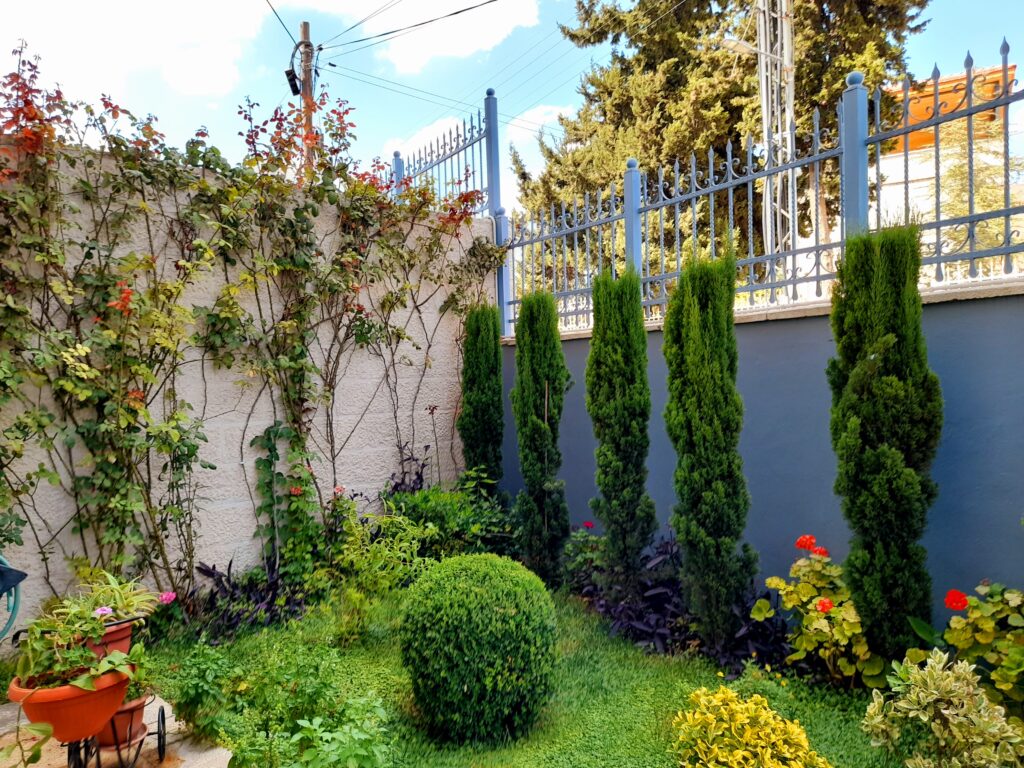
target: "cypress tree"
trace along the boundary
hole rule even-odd
[[[462,410],[456,423],[462,441],[466,468],[481,470],[496,485],[502,478],[501,449],[503,434],[502,380],[502,361],[500,343],[500,316],[498,308],[492,305],[478,305],[467,313],[462,380]]]
[[[646,333],[644,329],[639,277],[632,268],[616,281],[607,271],[593,281],[594,322],[586,373],[586,403],[598,444],[596,451],[596,482],[601,495],[591,500],[591,508],[606,530],[603,550],[611,579],[629,595],[635,592],[640,569],[641,554],[650,541],[656,527],[655,506],[645,490],[647,456],[649,444],[648,426],[651,404],[647,375]]]
[[[669,304],[664,331],[664,349],[668,370],[668,400],[665,411],[666,427],[678,455],[674,479],[678,501],[671,520],[684,556],[681,576],[690,609],[695,616],[702,639],[712,649],[727,647],[739,626],[735,608],[751,589],[758,556],[747,544],[737,545],[745,527],[749,499],[738,448],[744,406],[736,387],[737,351],[733,325],[735,268],[732,258],[692,263],[683,271]]]
[[[918,542],[925,529],[927,510],[937,495],[937,486],[929,475],[943,424],[942,399],[938,378],[928,367],[926,344],[921,325],[921,302],[917,284],[921,262],[917,229],[903,228],[848,239],[833,292],[832,327],[838,355],[828,363],[827,376],[832,392],[831,438],[839,462],[835,489],[853,533],[850,554],[845,565],[846,579],[872,651],[897,659],[916,642],[908,617],[931,621],[931,591],[925,550]]]
[[[564,361],[554,298],[550,293],[536,293],[523,297],[516,325],[516,375],[511,397],[517,433],[520,464],[525,486],[516,499],[515,509],[520,526],[522,549],[525,564],[551,585],[557,579],[559,559],[564,542],[569,532],[568,512],[564,492],[564,482],[555,479],[561,464],[561,455],[558,445],[558,432],[569,373]]]

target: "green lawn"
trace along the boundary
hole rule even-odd
[[[314,717],[317,701],[376,693],[388,709],[396,766],[442,768],[667,768],[674,765],[666,750],[671,738],[671,720],[691,691],[700,686],[718,687],[723,681],[711,664],[700,658],[647,656],[624,641],[609,638],[599,620],[575,599],[556,597],[559,626],[559,657],[552,700],[528,738],[496,748],[446,748],[433,745],[415,729],[409,682],[401,666],[395,633],[398,610],[393,602],[375,610],[366,636],[352,647],[331,648],[331,621],[316,616],[241,638],[224,649],[234,669],[232,691],[253,712],[294,705],[290,716]],[[867,697],[822,690],[757,672],[731,684],[748,693],[761,692],[783,716],[799,719],[806,728],[812,745],[838,768],[880,768],[899,765],[871,747],[858,728]],[[177,688],[176,664],[184,647],[168,644],[154,649],[161,692],[173,701]],[[256,717],[229,718],[223,739],[228,746],[259,729]]]

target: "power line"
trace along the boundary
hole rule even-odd
[[[333,64],[329,64],[329,66],[363,77],[378,81],[447,101],[454,105],[464,106],[473,109],[479,109],[479,105],[474,103],[446,96],[430,91],[394,81],[347,67]],[[498,112],[499,116],[507,118],[509,123],[514,122],[529,124],[542,128],[546,127],[546,124],[530,120],[514,115]],[[427,124],[435,121],[431,120]]]
[[[339,53],[326,60],[328,63],[344,56],[349,55],[362,50],[389,42],[402,36],[410,34],[416,30],[410,29],[393,35],[385,39],[375,41],[362,46]]]
[[[374,35],[329,46],[319,46],[325,50],[355,44],[395,34],[395,33],[415,29],[438,21],[456,16],[492,3],[497,2],[497,0],[484,0],[484,1],[452,12],[410,25]]]
[[[548,96],[557,91],[573,80],[577,78],[588,71],[587,67],[575,73],[572,77],[571,77],[545,93],[527,107],[521,111],[525,113],[544,100]],[[682,5],[687,0],[681,0],[674,5],[659,16],[640,28],[638,32],[645,31],[666,16],[673,12]],[[533,77],[535,78],[541,72],[537,72]]]
[[[277,19],[292,41],[294,45],[298,46],[296,39],[292,33],[285,24],[270,0],[266,0],[267,4],[270,8]]]
[[[324,41],[318,47],[318,49],[358,27],[385,11],[393,7],[404,0],[390,0],[383,5],[379,7],[368,15],[340,32],[332,37]]]

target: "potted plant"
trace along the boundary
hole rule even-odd
[[[104,624],[105,631],[98,643],[87,639],[87,645],[100,658],[112,651],[117,650],[127,653],[130,649],[133,626],[143,621],[151,614],[157,603],[157,595],[136,580],[124,581],[105,571],[99,571],[95,579],[85,584],[80,600],[85,609],[96,614]]]
[[[101,658],[86,645],[88,641],[98,642],[103,636],[105,627],[101,617],[87,611],[88,605],[80,599],[66,599],[57,609],[45,613],[30,624],[21,642],[15,677],[10,684],[7,694],[10,700],[20,704],[27,718],[34,723],[50,723],[54,739],[63,742],[79,741],[95,735],[109,720],[123,701],[126,689],[134,673],[134,665],[143,652],[140,645],[135,658],[121,651],[112,651]]]
[[[131,744],[144,735],[146,730],[143,720],[144,710],[151,693],[151,682],[148,670],[148,662],[141,644],[133,646],[131,656],[134,662],[134,666],[132,678],[127,687],[123,702],[110,719],[95,735],[98,746],[122,747]]]

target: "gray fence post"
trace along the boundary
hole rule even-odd
[[[485,132],[485,147],[488,213],[494,220],[495,244],[503,246],[509,242],[509,228],[505,210],[501,205],[500,182],[500,168],[501,164],[497,102],[494,88],[487,88],[484,106]],[[508,255],[506,260],[498,270],[496,283],[497,302],[501,317],[503,335],[511,335],[511,321],[508,303],[510,300],[508,274]]]
[[[868,89],[863,85],[864,75],[859,72],[852,72],[846,78],[847,88],[843,91],[840,133],[840,141],[842,149],[841,170],[841,210],[845,237],[865,232],[868,228],[869,189],[868,184]]]
[[[625,252],[627,264],[632,264],[638,275],[642,277],[642,250],[640,204],[640,173],[638,167],[638,161],[634,158],[630,158],[627,162],[624,177],[624,200]]]
[[[396,199],[400,191],[401,183],[405,177],[404,163],[400,151],[395,150],[393,154],[392,165],[392,197]]]

